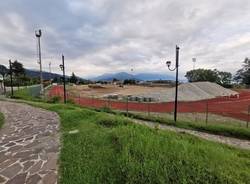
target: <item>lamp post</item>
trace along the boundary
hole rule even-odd
[[[40,66],[40,78],[41,92],[40,91],[41,95],[44,95],[43,82],[42,68],[41,53],[41,46],[40,42],[42,34],[42,31],[40,29],[35,31],[35,36],[37,37],[38,41],[38,55],[39,59],[38,63]]]
[[[175,83],[176,81],[175,92],[175,101],[174,116],[174,120],[176,123],[177,119],[177,111],[178,95],[178,76],[179,60],[179,49],[180,49],[177,45],[176,47],[176,61],[175,68],[171,69],[170,67],[171,65],[171,61],[167,61],[166,64],[167,65],[169,70],[171,71],[175,71],[176,69],[176,79]]]
[[[62,55],[62,64],[59,65],[59,66],[63,72],[63,76],[64,90],[64,102],[66,105],[66,86],[65,82],[66,84],[65,77],[65,70],[64,59],[64,55]]]

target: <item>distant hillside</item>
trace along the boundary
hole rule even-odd
[[[56,78],[58,78],[62,77],[62,75],[54,73],[51,73],[43,71],[43,78],[44,80],[48,80]],[[34,78],[36,77],[40,77],[40,71],[28,69],[25,69],[26,76]]]
[[[161,74],[149,73],[142,73],[134,75],[126,73],[127,72],[121,72],[119,73],[113,73],[104,74],[100,76],[93,78],[90,80],[99,81],[112,81],[114,78],[120,80],[130,79],[134,79],[144,81],[162,80],[174,80],[174,77],[166,75]]]

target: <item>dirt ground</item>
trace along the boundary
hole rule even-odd
[[[82,96],[90,97],[92,96],[100,98],[106,96],[106,95],[115,94],[124,96],[131,95],[140,95],[144,93],[152,93],[161,92],[165,91],[171,88],[163,87],[153,87],[139,86],[129,85],[125,85],[122,87],[117,86],[119,85],[114,85],[108,84],[110,85],[102,85],[99,87],[93,88],[95,87],[89,87],[88,85],[70,86],[68,87],[68,91],[73,94],[78,95],[80,94]]]

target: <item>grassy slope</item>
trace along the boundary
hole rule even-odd
[[[4,116],[0,111],[0,128],[3,126],[4,122]]]
[[[198,122],[186,121],[181,120],[176,123],[173,120],[155,116],[149,116],[141,114],[129,113],[128,112],[128,116],[132,118],[140,119],[142,120],[151,121],[163,124],[174,126],[181,128],[196,130],[210,133],[232,137],[250,140],[250,129],[248,128],[239,127],[231,125],[213,124],[206,124]],[[125,115],[127,113],[121,113]]]
[[[32,103],[34,105],[48,109],[57,112],[61,118],[61,126],[63,146],[61,150],[60,163],[61,183],[73,184],[82,183],[246,183],[250,181],[250,152],[234,149],[223,145],[201,140],[192,136],[153,129],[131,123],[130,121],[121,116],[116,116],[102,112],[79,108],[71,105],[66,106],[61,104]],[[80,132],[76,134],[69,134],[68,132],[76,129]]]
[[[138,114],[128,113],[129,117],[136,118],[144,120],[153,121],[159,123],[175,126],[182,128],[191,129],[206,132],[215,134],[219,135],[223,135],[232,137],[245,139],[250,140],[250,129],[248,128],[243,128],[235,126],[226,125],[214,124],[209,124],[207,125],[203,123],[199,122],[183,121],[184,120],[178,121],[177,125],[172,120],[160,117],[148,116],[140,114]],[[14,98],[15,97],[16,98],[23,99],[31,101],[42,101],[42,99],[36,98],[31,97],[28,91],[28,89],[22,89],[20,90],[15,92]],[[107,109],[108,111],[109,112],[117,114],[117,113],[118,112]],[[122,113],[125,114],[126,116],[126,113]]]

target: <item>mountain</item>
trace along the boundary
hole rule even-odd
[[[112,81],[114,79],[122,80],[129,79],[134,79],[134,76],[125,72],[119,72],[121,73],[116,73],[114,74],[110,73],[104,74],[100,76],[96,77],[90,80],[99,81]]]
[[[44,80],[48,80],[56,78],[58,78],[62,77],[62,75],[54,73],[47,72],[43,71],[43,78]],[[34,78],[36,77],[40,77],[40,71],[37,70],[25,69],[26,76]]]
[[[100,76],[93,78],[90,80],[97,81],[112,81],[114,78],[120,80],[130,79],[134,79],[143,81],[160,80],[174,80],[174,77],[166,75],[161,74],[149,73],[142,73],[134,75],[126,73],[127,72],[119,72],[121,73],[117,73],[111,74],[113,73],[104,74]]]
[[[175,80],[175,78],[174,77],[162,74],[150,73],[139,73],[141,74],[137,74],[136,73],[135,78],[145,81],[161,80]]]

